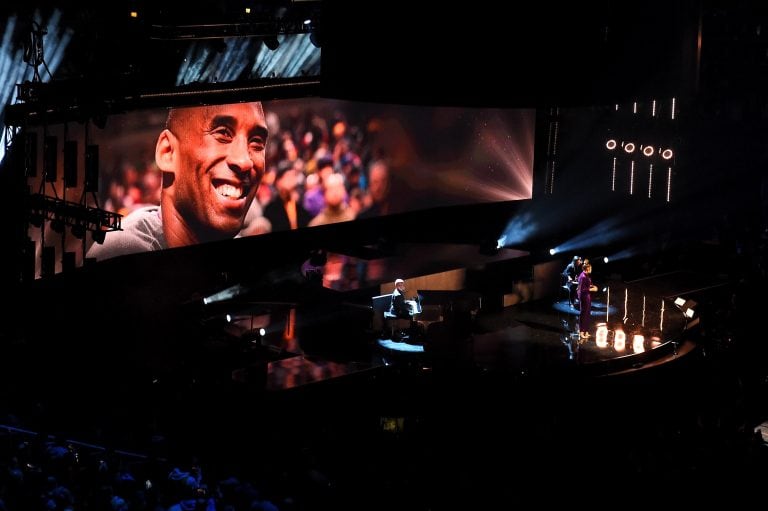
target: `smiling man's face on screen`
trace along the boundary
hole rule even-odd
[[[244,216],[254,198],[265,167],[265,152],[267,136],[266,122],[261,103],[236,104],[176,109],[169,115],[168,128],[161,133],[156,146],[156,161],[164,176],[162,203],[164,229],[169,246],[180,246],[205,241],[232,237],[240,230]]]

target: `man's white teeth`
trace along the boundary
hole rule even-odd
[[[243,191],[241,187],[237,187],[230,184],[222,184],[216,187],[216,191],[221,195],[228,198],[239,199],[243,195]]]

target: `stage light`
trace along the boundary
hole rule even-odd
[[[266,330],[264,328],[260,328],[259,331],[259,335],[263,337],[266,333]]]
[[[626,153],[632,153],[635,151],[636,147],[634,143],[633,142],[629,142],[625,144],[624,145],[624,149]]]
[[[555,255],[557,251],[556,250],[555,248],[551,248],[550,250],[549,248],[549,254],[551,255]]]
[[[644,344],[644,336],[640,334],[635,334],[633,337],[633,351],[636,353],[640,353],[645,351]]]
[[[263,38],[264,45],[268,48],[273,51],[277,49],[280,45],[280,43],[277,37],[278,36],[273,35],[271,36],[267,36]]]
[[[250,14],[251,12],[251,8],[249,7],[245,7],[245,12],[246,14]]]
[[[99,243],[103,243],[105,233],[109,231],[121,230],[121,215],[116,213],[88,206],[82,203],[77,203],[41,194],[34,194],[29,197],[28,212],[28,219],[31,224],[37,226],[42,226],[44,220],[49,220],[53,231],[63,233],[66,225],[71,226],[73,235],[79,238],[84,237],[86,231],[102,231]],[[94,234],[94,240],[98,242],[99,236]]]
[[[609,150],[614,150],[617,146],[617,141],[614,139],[609,139],[606,143],[606,148]]]
[[[61,218],[57,217],[52,220],[50,224],[51,228],[54,232],[61,233],[63,232],[64,228],[64,220]]]
[[[626,336],[625,336],[623,331],[619,331],[616,333],[621,332],[622,335],[616,335],[614,339],[614,350],[618,352],[624,351],[626,348]]]
[[[226,314],[226,321],[230,323],[232,322],[232,316],[230,314]]]
[[[321,48],[322,46],[322,41],[321,36],[318,29],[315,29],[315,30],[311,32],[309,37],[311,44],[315,46],[317,48]]]
[[[605,256],[603,259],[603,261],[606,265],[609,261],[609,260],[608,256]]]
[[[694,308],[698,305],[697,302],[691,299],[686,299],[679,297],[674,300],[675,305],[683,312],[684,316],[690,319],[694,316],[695,312]]]
[[[136,11],[130,11],[130,17],[135,19],[136,18],[138,17],[138,12]]]
[[[647,157],[651,157],[653,155],[654,151],[654,150],[653,146],[644,146],[642,152],[643,150],[643,154]]]
[[[605,325],[601,330],[600,326],[596,332],[596,347],[603,349],[608,347],[608,333],[607,328]]]
[[[83,239],[85,235],[86,229],[84,225],[82,224],[76,224],[72,226],[71,231],[74,236],[79,239]]]
[[[597,326],[595,337],[596,335],[596,343],[598,347],[606,347],[607,345],[608,331],[606,323],[599,323]]]
[[[668,160],[672,158],[673,156],[673,151],[670,149],[666,149],[662,151],[661,155],[663,159]]]
[[[614,348],[617,349],[616,346],[618,345],[625,346],[626,344],[626,335],[624,331],[622,330],[616,330],[614,334]],[[623,347],[622,350],[624,349]]]
[[[91,231],[92,238],[95,243],[99,244],[103,244],[105,240],[106,235],[106,231],[100,230],[93,230],[95,231]]]

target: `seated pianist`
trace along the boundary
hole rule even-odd
[[[395,280],[395,289],[391,296],[391,302],[389,311],[385,314],[385,318],[400,320],[407,320],[395,324],[391,324],[393,338],[395,341],[413,337],[411,334],[415,333],[414,323],[414,315],[418,314],[419,309],[417,300],[406,300],[405,295],[405,281],[399,278]]]
[[[411,319],[415,311],[413,308],[410,300],[406,300],[405,295],[405,281],[399,278],[395,280],[395,289],[392,294],[390,309],[390,315],[402,319]]]

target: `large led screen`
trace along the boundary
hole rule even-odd
[[[109,233],[104,244],[88,253],[98,258],[225,238],[313,226],[439,206],[531,198],[535,111],[528,109],[490,109],[434,108],[372,104],[322,99],[304,99],[138,112],[110,118],[106,127],[94,137],[101,148],[102,186],[101,198],[104,208],[124,214],[123,232]]]
[[[127,254],[278,231],[368,218],[435,207],[531,198],[535,112],[531,109],[483,109],[422,107],[365,103],[313,98],[132,112],[108,117],[105,124],[92,122],[78,148],[97,146],[99,176],[96,206],[123,215],[121,231],[107,232],[103,243],[85,242],[85,255],[100,260]],[[49,127],[47,133],[64,139],[83,138],[80,127]],[[47,232],[45,244],[57,244],[54,233]],[[68,197],[80,196],[77,188]]]

